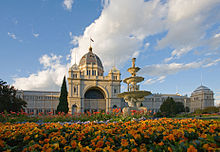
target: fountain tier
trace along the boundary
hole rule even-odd
[[[132,61],[132,67],[128,68],[128,72],[131,73],[131,77],[126,78],[122,81],[128,85],[127,88],[127,90],[129,91],[118,94],[118,97],[120,97],[124,98],[125,102],[127,102],[129,107],[127,107],[123,108],[124,115],[130,114],[131,112],[131,110],[141,110],[145,111],[148,109],[145,107],[141,107],[141,104],[143,100],[144,102],[144,97],[149,95],[152,93],[148,91],[140,91],[139,89],[139,85],[136,84],[145,80],[143,79],[145,78],[138,76],[136,76],[136,74],[140,69],[139,67],[135,67],[135,62],[136,58],[133,58]]]

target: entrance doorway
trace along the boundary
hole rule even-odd
[[[84,101],[84,112],[88,112],[86,111],[93,112],[97,112],[97,111],[101,112],[105,112],[106,108],[106,105],[105,94],[100,88],[96,87],[91,87],[93,88],[88,89],[85,94],[84,97],[85,98]]]

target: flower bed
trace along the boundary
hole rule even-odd
[[[113,109],[113,111],[109,113],[94,112],[92,113],[89,112],[85,113],[75,113],[74,115],[61,113],[54,115],[51,113],[44,114],[42,113],[37,114],[39,115],[34,115],[28,114],[22,111],[17,113],[13,112],[7,113],[8,112],[0,113],[0,122],[9,122],[13,123],[17,122],[21,123],[22,122],[69,122],[82,121],[80,122],[89,121],[108,121],[106,120],[115,121],[120,121],[118,120],[126,121],[131,120],[134,118],[136,118],[137,119],[142,117],[147,118],[153,117],[154,114],[153,113],[149,111],[145,113],[142,111],[135,111],[134,109],[130,116],[124,117],[121,111],[121,109]]]
[[[129,121],[125,122],[119,121],[120,122],[99,123],[89,122],[84,124],[70,123],[44,123],[40,124],[32,122],[33,123],[0,123],[0,151],[4,151],[8,150],[15,151],[134,151],[190,151],[196,151],[200,152],[205,151],[219,151],[220,135],[220,122],[212,120],[184,119],[173,119],[161,118],[163,119],[151,120]]]

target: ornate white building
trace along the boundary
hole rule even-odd
[[[36,114],[43,113],[45,114],[50,113],[55,114],[57,107],[58,103],[59,105],[59,100],[60,92],[54,91],[38,91],[22,90],[18,90],[16,96],[18,98],[20,98],[26,101],[27,103],[26,107],[25,108],[25,112],[27,112],[29,114],[38,115]]]
[[[122,100],[116,96],[120,91],[120,86],[121,81],[120,76],[120,71],[113,67],[109,72],[107,76],[104,76],[104,69],[101,61],[99,57],[92,51],[92,47],[90,47],[89,52],[84,55],[80,60],[79,65],[75,64],[69,68],[68,87],[69,85],[68,98],[69,108],[71,113],[77,112],[96,111],[103,111],[107,112],[114,108],[121,108]]]
[[[189,107],[191,112],[193,112],[197,109],[205,109],[203,108],[214,106],[214,95],[213,91],[208,88],[208,87],[202,85],[200,86],[196,89],[196,90],[192,92],[190,99],[190,107]]]
[[[143,103],[142,101],[143,106],[147,107],[148,109],[149,110],[153,112],[158,112],[160,108],[160,107],[165,100],[169,97],[172,97],[173,98],[175,102],[182,102],[185,108],[186,107],[190,107],[190,98],[185,95],[186,96],[183,96],[177,93],[178,94],[152,94],[148,96],[145,96],[145,99]]]

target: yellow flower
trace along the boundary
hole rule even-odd
[[[69,151],[71,148],[70,146],[65,146],[64,149],[65,152]]]
[[[59,143],[54,143],[53,146],[55,150],[59,150],[60,148],[59,147]]]

